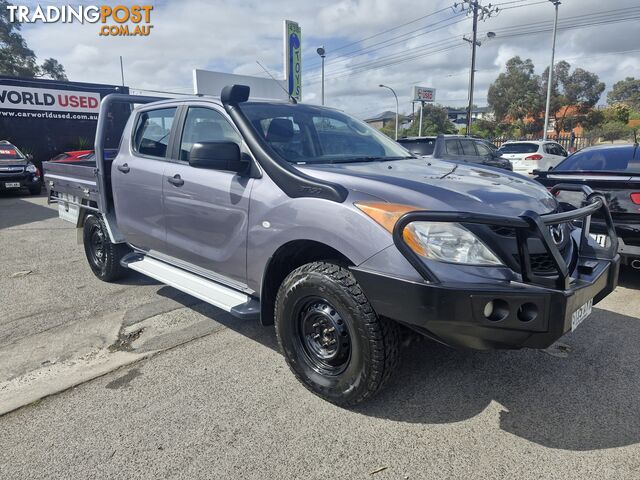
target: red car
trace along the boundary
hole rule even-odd
[[[69,163],[82,160],[89,155],[93,154],[93,150],[81,150],[77,151],[73,151],[65,152],[55,156],[50,160],[53,161],[63,163]]]

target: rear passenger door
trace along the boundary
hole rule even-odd
[[[122,148],[112,164],[111,178],[114,195],[114,203],[119,228],[129,243],[145,251],[163,251],[165,247],[165,226],[162,203],[163,175],[173,135],[174,122],[178,108],[177,105],[144,109],[137,113],[130,145],[126,148]]]
[[[234,282],[246,283],[246,245],[249,195],[253,179],[235,172],[191,167],[189,163],[189,154],[194,144],[201,142],[237,142],[243,150],[241,136],[227,118],[225,113],[211,103],[185,105],[184,119],[177,135],[174,161],[168,163],[164,173],[164,208],[167,231],[167,254],[187,268],[235,286]]]

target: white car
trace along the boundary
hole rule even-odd
[[[498,151],[505,158],[512,162],[514,172],[526,175],[531,175],[536,170],[547,171],[554,167],[568,156],[567,152],[562,146],[555,142],[551,141],[509,141],[502,144]]]

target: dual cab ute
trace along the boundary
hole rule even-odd
[[[580,186],[586,206],[569,212],[561,211],[554,195],[530,179],[480,166],[419,158],[365,124],[335,109],[292,103],[249,100],[249,86],[235,85],[224,88],[220,98],[202,97],[163,100],[114,94],[103,99],[98,122],[95,162],[45,163],[46,185],[52,202],[59,202],[60,214],[80,228],[89,265],[99,279],[113,282],[132,268],[242,318],[274,325],[285,358],[296,377],[312,392],[339,405],[355,405],[373,396],[390,376],[399,356],[399,329],[407,327],[446,345],[478,349],[546,347],[579,324],[597,303],[615,288],[620,261],[614,247],[602,248],[572,222],[599,212],[610,220],[605,199]],[[119,102],[136,104],[124,129],[118,153],[113,160],[105,160],[103,135],[110,107]]]

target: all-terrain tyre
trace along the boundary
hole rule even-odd
[[[30,195],[40,195],[42,190],[42,184],[39,183],[39,184],[29,187],[29,191]]]
[[[121,259],[130,251],[129,247],[125,244],[121,243],[116,244],[111,242],[107,229],[101,216],[89,215],[85,220],[83,230],[83,240],[85,252],[89,265],[94,274],[101,280],[107,282],[112,282],[125,276],[128,270],[120,264]]]
[[[297,268],[288,275],[280,287],[276,298],[275,313],[275,326],[279,343],[289,367],[301,383],[313,393],[335,404],[343,406],[354,406],[370,398],[381,389],[398,363],[399,355],[399,329],[396,323],[388,319],[377,316],[351,272],[345,267],[329,262],[313,262]]]

